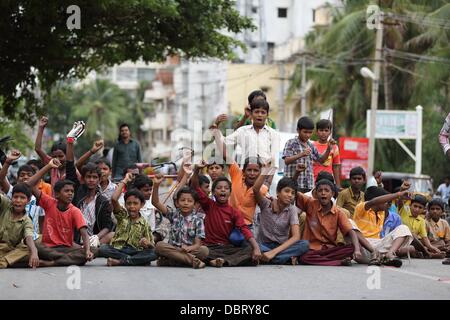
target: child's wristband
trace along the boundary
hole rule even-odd
[[[72,144],[74,143],[75,139],[72,137],[67,137],[67,143]]]

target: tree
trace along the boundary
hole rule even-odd
[[[383,34],[384,54],[386,61],[386,68],[382,68],[379,103],[380,110],[387,104],[392,109],[412,109],[420,104],[424,107],[424,124],[438,119],[429,115],[443,113],[439,110],[450,110],[450,67],[450,48],[447,43],[450,36],[450,4],[443,0],[428,1],[422,0],[404,0],[400,1],[380,0],[378,4],[383,12],[391,13],[394,17],[386,17]],[[366,0],[345,0],[342,8],[331,8],[333,19],[330,25],[316,29],[307,36],[306,46],[308,66],[306,71],[307,79],[313,82],[308,94],[309,103],[317,110],[333,107],[336,115],[335,123],[338,135],[365,136],[366,110],[370,107],[371,89],[372,81],[362,77],[359,73],[361,66],[369,66],[373,63],[375,39],[375,31],[365,27],[367,6],[373,2]],[[413,168],[413,164],[395,141],[381,140],[377,142],[375,162],[378,168],[383,170],[402,171]],[[423,170],[435,176],[441,174],[431,168],[445,168],[446,158],[436,159],[435,154],[441,154],[434,125],[424,125],[424,154]],[[293,78],[291,92],[295,92],[300,85],[301,68],[299,64]],[[414,142],[405,142],[413,149]]]
[[[39,87],[44,98],[58,81],[73,77],[82,79],[90,71],[117,64],[127,60],[134,61],[141,59],[145,62],[161,61],[168,55],[180,55],[187,58],[210,57],[229,59],[233,57],[233,46],[244,46],[231,35],[253,27],[250,19],[240,16],[232,0],[156,0],[138,1],[104,0],[100,1],[80,0],[47,0],[44,6],[40,1],[12,0],[0,1],[0,68],[2,72],[2,79],[0,83],[0,94],[3,98],[2,106],[5,116],[12,117],[17,113],[30,123],[34,122],[36,114],[42,114],[43,106],[36,97],[35,91]],[[81,28],[69,30],[67,22],[73,19],[72,13],[67,14],[67,8],[75,3],[81,10]],[[26,103],[20,113],[16,108],[22,100]]]

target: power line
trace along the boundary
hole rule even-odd
[[[405,72],[417,77],[427,79],[432,79],[434,78],[417,73],[399,66],[392,63],[389,63],[388,65],[400,71]],[[439,82],[446,85],[450,85],[450,82],[446,82],[446,81],[439,80]]]

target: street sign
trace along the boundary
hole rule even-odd
[[[376,128],[375,139],[417,139],[417,130],[419,123],[419,117],[416,111],[383,110],[382,110],[377,110],[376,117]],[[371,114],[370,110],[367,110],[367,135],[369,138],[370,128],[370,118]]]

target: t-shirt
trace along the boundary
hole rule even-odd
[[[426,222],[424,218],[420,215],[414,218],[410,210],[410,206],[404,205],[400,210],[400,214],[403,224],[405,224],[409,228],[411,232],[420,238],[422,238],[427,237]]]
[[[260,207],[261,211],[259,216],[260,218],[260,223],[258,235],[258,243],[265,243],[274,242],[280,244],[286,242],[289,238],[290,227],[294,225],[299,225],[298,214],[300,210],[292,204],[288,206],[280,213],[273,212],[271,205],[272,201],[266,198],[261,199]]]
[[[18,220],[13,220],[12,212],[12,208],[11,201],[6,197],[0,194],[0,242],[6,243],[11,247],[15,247],[24,239],[29,236],[33,236],[33,228],[32,223],[30,218],[25,214]]]
[[[42,243],[49,247],[62,246],[71,247],[74,239],[74,229],[80,230],[82,228],[87,226],[82,213],[79,209],[71,204],[70,203],[65,211],[60,211],[57,206],[57,200],[41,192],[41,196],[38,203],[45,211],[46,214],[44,222],[43,231]]]
[[[448,202],[450,195],[450,185],[448,186],[444,183],[438,187],[437,192],[440,192],[442,199],[445,202],[443,203],[448,203]]]
[[[353,219],[359,229],[365,238],[369,238],[380,239],[381,235],[380,234],[383,228],[384,224],[385,216],[385,212],[383,211],[374,212],[372,209],[366,210],[365,207],[365,202],[360,202],[355,208]]]
[[[321,171],[325,171],[331,173],[334,177],[333,169],[333,165],[341,165],[339,150],[338,146],[335,144],[329,154],[328,158],[322,163],[318,162],[319,161],[314,161],[313,165],[314,177],[314,181],[317,181],[317,176]],[[322,144],[318,141],[313,141],[313,145],[316,147],[317,151],[321,154],[325,153],[328,147],[328,143]]]
[[[60,170],[59,168],[52,168],[50,172],[51,182],[51,187],[53,188],[56,183],[57,182],[65,179],[66,175],[66,171],[65,170],[61,171]],[[45,159],[43,159],[44,164],[48,164],[52,159],[53,158],[48,155],[47,156]],[[81,175],[77,169],[76,171],[78,180],[81,180]]]
[[[240,210],[245,220],[246,224],[253,224],[255,213],[257,203],[254,194],[252,187],[247,187],[244,181],[244,177],[242,171],[236,163],[233,163],[229,168],[229,172],[232,184],[232,189],[230,197],[230,202],[233,207]],[[260,193],[264,198],[268,191],[266,184],[261,187]]]
[[[205,238],[204,243],[207,245],[211,245],[220,244],[225,245],[230,244],[229,236],[233,228],[239,229],[243,234],[246,240],[250,239],[253,235],[246,224],[239,210],[236,209],[227,203],[223,204],[211,200],[200,188],[195,188],[199,196],[199,201],[206,214],[204,222],[205,226]]]
[[[450,227],[447,221],[443,219],[439,219],[437,223],[433,220],[431,218],[426,221],[428,230],[428,237],[432,240],[436,241],[440,240],[444,240],[446,242],[450,241]]]
[[[45,216],[45,212],[41,207],[37,205],[37,201],[34,195],[32,195],[30,200],[25,207],[26,212],[27,214],[30,218],[32,222],[33,226],[33,240],[37,240],[39,237],[40,230],[39,229],[39,217],[44,216]],[[8,198],[12,200],[12,194],[13,188],[11,185],[10,188],[7,194]]]

